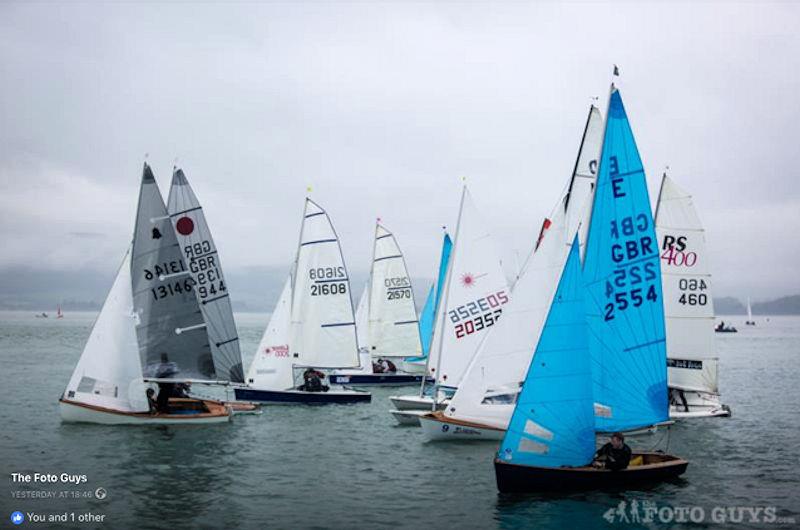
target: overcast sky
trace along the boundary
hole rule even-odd
[[[598,95],[604,112],[612,63],[620,64],[619,84],[645,166],[653,202],[664,166],[678,184],[692,192],[707,229],[716,294],[762,298],[800,292],[798,275],[800,212],[798,126],[800,89],[800,7],[786,3],[701,3],[301,2],[189,3],[0,2],[0,266],[107,271],[116,269],[131,236],[142,163],[146,152],[166,197],[173,161],[178,158],[203,205],[226,269],[286,265],[293,259],[306,186],[313,186],[312,197],[329,211],[342,241],[349,268],[367,269],[376,215],[396,234],[414,277],[433,277],[443,223],[454,228],[463,175],[492,230],[509,272],[516,252],[525,255],[571,173],[590,99]]]

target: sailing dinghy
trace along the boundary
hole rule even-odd
[[[117,273],[115,280],[60,402],[62,421],[108,424],[198,424],[230,421],[231,409],[219,401],[169,397],[166,411],[152,412],[146,392],[155,383],[170,393],[175,384],[199,382],[228,384],[235,373],[236,359],[224,358],[210,348],[206,327],[195,291],[192,277],[185,275],[173,276],[188,270],[151,168],[145,163],[142,178],[133,240]]]
[[[632,463],[641,459],[641,465],[631,465],[624,470],[612,471],[591,466],[597,433],[637,431],[668,421],[666,339],[658,247],[643,167],[618,89],[612,86],[582,271],[578,263],[577,240],[572,247],[508,430],[495,461],[497,486],[501,492],[569,490],[635,486],[673,479],[685,472],[688,461],[661,453],[634,453]]]
[[[513,288],[511,301],[503,311],[503,317],[483,341],[468,367],[461,384],[450,402],[439,415],[438,421],[424,421],[423,426],[427,438],[434,440],[501,440],[510,421],[516,399],[534,352],[562,270],[567,259],[574,234],[579,231],[585,240],[585,220],[593,194],[596,170],[602,136],[602,118],[598,109],[591,105],[584,129],[575,165],[564,192],[544,224],[534,252],[525,262]]]
[[[631,461],[641,463],[616,472],[591,466],[595,448],[595,426],[593,404],[592,370],[586,320],[586,308],[577,237],[576,237],[561,276],[529,369],[508,428],[494,462],[497,487],[502,492],[549,492],[559,490],[578,490],[633,486],[673,479],[686,471],[688,461],[661,453],[633,453]]]
[[[748,297],[747,300],[747,319],[745,323],[746,325],[751,326],[755,326],[756,323],[753,319],[751,305],[750,297]]]
[[[402,252],[393,233],[376,221],[373,251],[373,257],[369,280],[365,291],[362,295],[356,313],[356,325],[367,328],[358,331],[360,350],[366,349],[367,355],[360,355],[360,367],[353,370],[337,370],[329,376],[331,383],[357,386],[404,386],[422,383],[424,374],[405,373],[402,369],[405,358],[419,358],[422,352],[422,347],[412,284]],[[359,313],[367,318],[365,322],[359,322]]]
[[[233,389],[237,400],[277,404],[310,404],[367,402],[372,399],[369,393],[342,387],[324,387],[317,391],[304,390],[303,374],[309,370],[353,368],[359,366],[359,354],[349,278],[338,238],[327,212],[308,197],[305,204],[298,247],[294,264],[246,376],[246,386]]]
[[[431,349],[428,361],[429,373],[436,379],[431,389],[431,412],[419,417],[424,429],[427,422],[438,422],[439,409],[448,395],[459,388],[467,366],[481,342],[498,322],[510,299],[510,290],[491,235],[484,220],[476,207],[466,186],[463,187],[455,236],[443,289],[442,300],[438,308]]]
[[[704,229],[690,195],[665,174],[662,179],[655,219],[659,248],[664,295],[664,308],[666,321],[667,357],[670,410],[670,417],[674,419],[700,417],[730,416],[730,408],[721,403],[718,382],[718,358],[713,356],[715,349],[713,298],[711,294],[711,277]]]

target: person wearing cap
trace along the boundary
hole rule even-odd
[[[629,446],[624,443],[624,435],[618,431],[612,434],[609,442],[602,446],[595,454],[592,465],[595,467],[601,467],[609,470],[616,471],[627,468],[631,459],[632,452]]]

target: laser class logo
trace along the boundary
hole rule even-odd
[[[16,511],[11,514],[10,519],[13,525],[19,525],[23,523],[25,519],[25,517],[23,513],[18,511]]]
[[[476,280],[476,276],[470,273],[466,273],[462,275],[461,279],[462,285],[469,288],[474,286]]]
[[[181,235],[186,236],[190,235],[194,230],[195,225],[192,219],[188,217],[181,217],[176,223],[176,229]]]

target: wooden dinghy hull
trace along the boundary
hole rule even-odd
[[[505,434],[505,430],[500,428],[447,417],[440,410],[419,416],[420,423],[425,437],[429,440],[434,441],[501,441]]]
[[[408,386],[421,384],[424,376],[424,375],[389,373],[383,374],[331,374],[328,376],[331,384],[357,386]],[[430,378],[428,378],[429,383],[434,381]]]
[[[156,414],[120,411],[81,403],[61,398],[59,402],[61,417],[63,422],[74,423],[90,423],[108,425],[193,425],[223,423],[230,421],[232,413],[230,409],[217,401],[176,398],[170,398],[170,408],[176,409],[176,413],[165,414],[161,413]]]
[[[633,459],[641,455],[645,464],[618,471],[593,468],[589,466],[574,468],[552,468],[529,466],[507,463],[495,457],[494,463],[498,490],[504,493],[527,492],[575,491],[586,490],[629,488],[650,485],[675,479],[686,471],[689,462],[678,457],[659,453],[633,453]]]
[[[353,390],[330,390],[326,392],[308,392],[296,390],[265,390],[250,388],[234,388],[236,400],[273,404],[343,404],[371,402],[371,393]]]

